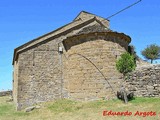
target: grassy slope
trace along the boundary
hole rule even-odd
[[[37,109],[29,113],[26,113],[22,111],[20,112],[15,111],[15,110],[14,106],[12,102],[7,102],[5,101],[9,98],[7,97],[0,97],[0,120],[160,120],[160,99],[158,98],[135,98],[137,99],[131,101],[127,104],[124,104],[122,101],[116,100],[105,101],[105,100],[89,102],[77,102],[69,100],[61,100],[53,102],[49,102],[41,104],[41,109]],[[104,110],[111,110],[115,112],[124,112],[128,110],[128,111],[133,112],[131,116],[103,116],[102,114]],[[153,111],[157,113],[157,115],[153,117],[154,116],[150,117],[134,116],[133,114],[137,111],[144,112]]]

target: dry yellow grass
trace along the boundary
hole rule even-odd
[[[48,102],[41,104],[41,108],[40,109],[36,109],[28,113],[26,113],[23,111],[15,111],[14,104],[11,102],[7,102],[5,101],[9,98],[7,97],[0,97],[0,120],[160,120],[160,99],[158,98],[134,98],[136,99],[131,101],[127,104],[124,104],[123,102],[119,100],[115,100],[105,101],[106,100],[87,102],[77,102],[69,100],[61,100],[52,102]],[[123,112],[128,111],[132,113],[132,115],[128,116],[113,116],[109,115],[103,116],[103,111],[105,110],[109,111],[111,110],[114,112]],[[151,111],[156,112],[156,116],[149,116],[143,117],[143,115],[139,116],[134,116],[134,115],[137,111],[142,112],[149,112]]]

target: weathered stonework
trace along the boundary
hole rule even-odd
[[[122,75],[116,71],[115,66],[115,61],[123,52],[127,51],[130,41],[130,37],[122,33],[112,32],[114,31],[109,30],[109,21],[97,16],[87,13],[83,12],[78,16],[77,16],[73,22],[54,31],[29,42],[15,49],[13,61],[14,69],[13,92],[13,98],[18,110],[20,110],[28,106],[30,106],[39,102],[43,102],[57,99],[66,98],[78,100],[92,100],[104,98],[109,99],[115,96],[112,90],[113,89],[115,93],[122,80]],[[63,47],[63,52],[59,51],[59,47]],[[113,88],[111,90],[111,86],[107,83],[109,82]]]
[[[116,69],[115,64],[117,59],[120,55],[121,54],[127,51],[128,44],[127,40],[130,39],[125,36],[125,35],[118,33],[111,32],[105,33],[107,32],[103,32],[99,33],[91,33],[86,35],[84,34],[76,36],[70,37],[63,41],[66,51],[64,52],[65,56],[67,59],[64,58],[64,71],[65,89],[67,89],[68,93],[68,97],[75,100],[93,100],[103,98],[109,99],[115,97],[115,96],[114,92],[118,90],[120,85],[122,81],[122,76]],[[111,86],[107,83],[110,82]],[[112,89],[114,90],[113,92]]]
[[[144,66],[138,67],[134,72],[130,73],[129,78],[126,82],[127,82],[127,86],[129,91],[133,91],[135,95],[135,96],[154,97],[160,97],[160,65],[146,65]]]

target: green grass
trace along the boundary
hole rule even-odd
[[[52,104],[48,106],[49,109],[55,112],[59,112],[57,113],[62,112],[72,112],[76,110],[78,110],[78,106],[76,106],[77,104],[77,102],[69,100],[63,99],[65,100],[60,100],[56,101]]]
[[[14,104],[11,102],[7,102],[5,101],[9,98],[7,97],[0,97],[0,120],[160,120],[160,98],[136,98],[131,101],[130,100],[128,104],[125,104],[121,101],[116,99],[107,101],[105,100],[94,101],[86,102],[78,102],[70,100],[65,99],[52,102],[48,102],[41,104],[40,103],[41,107],[40,109],[36,109],[28,113],[26,113],[23,111],[16,111],[15,108]],[[132,116],[108,116],[110,115],[103,116],[102,114],[104,110],[116,112],[123,112],[127,111],[132,112]],[[157,116],[145,116],[147,117],[139,116],[134,116],[134,115],[137,111],[142,112],[148,112],[152,111],[156,112]]]

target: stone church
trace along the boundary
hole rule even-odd
[[[18,47],[14,50],[13,63],[14,68],[13,81],[13,96],[14,102],[16,105],[18,111],[28,106],[41,102],[48,101],[65,98],[73,100],[79,100],[83,101],[87,100],[110,99],[116,97],[115,93],[120,87],[122,80],[122,75],[116,70],[115,63],[121,54],[128,51],[128,46],[132,39],[127,35],[110,30],[109,25],[109,21],[102,17],[83,11],[78,14],[78,15],[72,22],[57,29],[30,41]]]

